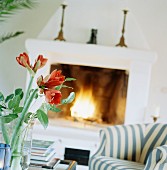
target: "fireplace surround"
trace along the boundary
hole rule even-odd
[[[116,69],[125,70],[129,73],[129,77],[127,95],[125,117],[125,124],[136,123],[140,123],[144,121],[145,115],[145,110],[147,106],[149,91],[149,87],[151,75],[151,71],[152,65],[156,60],[157,57],[155,52],[149,51],[145,51],[126,48],[105,46],[89,44],[84,44],[64,42],[43,40],[37,39],[28,39],[26,42],[26,48],[33,60],[39,54],[43,54],[48,60],[47,66],[39,71],[37,76],[44,74],[44,75],[49,74],[51,64],[55,64],[59,63],[66,64],[78,65],[94,67]],[[29,79],[27,76],[27,80]]]

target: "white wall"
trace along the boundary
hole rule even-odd
[[[25,31],[25,33],[24,34],[12,39],[8,40],[1,44],[0,45],[0,91],[5,92],[3,93],[8,94],[12,92],[15,88],[20,87],[25,88],[26,72],[26,70],[22,68],[17,63],[15,58],[21,53],[25,51],[26,51],[25,46],[25,40],[28,38],[35,38],[43,28],[49,19],[52,14],[53,16],[53,14],[59,6],[61,1],[59,0],[54,1],[50,0],[38,0],[38,3],[36,7],[31,9],[31,10],[26,9],[19,11],[18,11],[10,18],[4,22],[0,22],[1,25],[0,30],[0,35],[4,35],[8,33],[9,32],[21,31]]]
[[[119,43],[120,38],[122,34],[122,29],[123,19],[124,15],[122,10],[125,5],[121,3],[121,1],[114,2],[110,0],[103,0],[103,2],[100,0],[86,0],[82,1],[74,0],[68,0],[68,5],[65,10],[64,26],[63,28],[64,34],[64,38],[69,42],[85,43],[90,40],[91,28],[98,28],[97,39],[97,44],[107,46],[114,46]],[[125,43],[131,48],[137,49],[148,50],[149,46],[146,40],[138,23],[137,22],[133,12],[129,12],[126,19],[125,34]],[[62,7],[61,6],[51,18],[46,26],[39,35],[39,38],[45,39],[49,40],[57,37],[60,27],[62,11]]]
[[[115,28],[120,28],[122,21],[122,11],[116,11],[116,7],[120,9],[125,6],[129,8],[130,11],[126,18],[130,17],[133,21],[132,13],[135,18],[137,22],[139,35],[135,34],[135,36],[128,31],[130,27],[135,26],[127,22],[126,32],[131,38],[132,36],[135,44],[138,39],[143,39],[141,46],[146,49],[150,48],[152,50],[158,52],[158,59],[154,66],[153,66],[151,83],[150,90],[149,104],[147,109],[146,118],[147,121],[151,121],[150,115],[154,113],[155,108],[158,104],[161,108],[161,117],[159,121],[167,122],[167,106],[165,101],[167,101],[167,79],[165,78],[165,74],[167,71],[166,65],[167,61],[167,48],[165,47],[166,41],[167,30],[166,29],[167,25],[167,21],[165,18],[167,14],[167,1],[165,0],[157,1],[159,0],[135,0],[131,1],[115,0],[105,0],[106,4],[105,5],[103,0],[98,0],[98,3],[102,3],[101,7],[105,10],[105,6],[107,5],[107,10],[115,11],[119,15],[119,19],[116,19],[115,23],[111,23],[114,25],[113,29],[106,27],[104,32],[102,31],[104,28],[100,27],[98,37],[101,44],[100,38],[107,35],[111,35],[111,37],[107,36],[108,40],[106,45],[114,45],[118,42],[118,38],[121,30]],[[25,39],[30,38],[35,38],[38,34],[43,28],[58,6],[60,1],[53,2],[51,1],[42,0],[37,8],[30,11],[29,10],[25,10],[8,21],[8,23],[3,24],[0,33],[16,30],[25,30],[25,34],[12,40],[7,41],[0,45],[0,85],[0,89],[6,93],[8,93],[15,87],[19,85],[23,87],[25,86],[25,78],[26,73],[22,68],[18,67],[15,61],[15,58],[17,55],[25,50]],[[96,9],[96,1],[90,1],[86,0],[84,1],[74,0],[71,2],[76,3],[75,12],[77,12],[77,5],[83,5],[83,12],[85,11],[89,17],[88,9],[92,9],[91,17],[93,20],[93,16],[97,22]],[[66,24],[71,20],[73,24],[74,31],[77,24],[79,26],[81,31],[85,32],[83,33],[81,42],[86,42],[89,38],[89,32],[88,28],[84,28],[80,19],[80,15],[78,15],[78,22],[73,18],[69,18],[67,14],[68,21],[66,19]],[[105,17],[103,16],[98,19],[102,22],[104,22]],[[133,47],[132,42],[128,42],[128,37],[126,34],[127,43]],[[72,36],[71,37],[67,37],[69,41],[75,41]],[[56,35],[54,35],[48,32],[49,37],[55,37]],[[98,28],[98,23],[92,26],[90,23],[90,28],[94,26]],[[116,16],[108,16],[111,20]],[[90,19],[85,17],[85,21],[88,21]],[[90,3],[87,7],[84,3]],[[77,32],[75,36],[81,36]],[[106,20],[105,23],[110,22],[110,20]],[[57,28],[53,28],[53,30],[58,31]],[[71,36],[76,33],[71,32]],[[143,33],[145,37],[140,37],[143,35]],[[68,32],[71,28],[70,26]]]
[[[159,121],[163,122],[167,122],[167,103],[166,105],[167,97],[167,80],[166,76],[167,70],[166,63],[167,65],[167,50],[166,46],[167,30],[167,22],[166,18],[167,14],[167,1],[165,0],[157,1],[159,0],[139,0],[131,1],[129,0],[129,6],[133,11],[139,23],[148,42],[151,49],[157,52],[158,56],[158,59],[152,70],[152,76],[150,89],[149,104],[147,110],[147,112],[146,119],[150,120],[150,114],[153,114],[157,106],[160,106],[160,117]]]

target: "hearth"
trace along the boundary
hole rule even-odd
[[[55,64],[51,66],[51,72],[55,69],[60,69],[66,77],[71,77],[76,78],[76,81],[65,82],[67,83],[65,84],[72,88],[67,88],[63,89],[62,94],[65,98],[71,91],[75,91],[76,95],[75,101],[70,105],[63,106],[62,109],[63,110],[59,115],[52,113],[49,114],[52,119],[56,117],[68,119],[75,121],[88,122],[103,124],[123,124],[124,122],[125,114],[126,102],[128,79],[128,75],[125,70],[111,69],[96,67],[82,66],[78,65],[60,64]]]

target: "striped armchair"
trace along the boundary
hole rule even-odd
[[[90,158],[89,165],[89,170],[167,170],[167,124],[137,124],[135,125],[120,125],[108,127],[100,130],[100,145],[96,153]]]

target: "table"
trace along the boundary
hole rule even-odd
[[[61,161],[58,166],[57,166],[55,170],[76,170],[77,161],[76,163],[76,161],[66,160],[61,160]]]
[[[68,160],[61,160],[59,164],[53,169],[56,170],[76,170],[77,161],[76,163],[76,161]],[[49,169],[38,167],[30,167],[29,170],[49,170]]]

